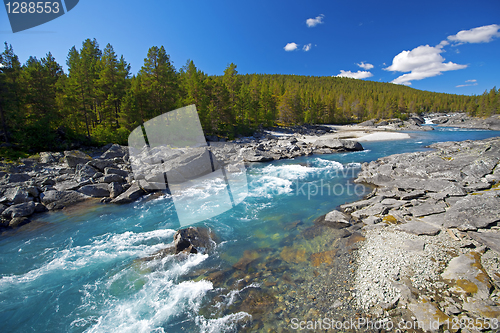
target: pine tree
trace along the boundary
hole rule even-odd
[[[39,60],[33,57],[29,58],[26,64],[23,68],[21,80],[24,87],[23,115],[24,115],[23,123],[22,140],[27,147],[38,149],[48,148],[55,139],[55,131],[60,123],[56,100],[58,92],[58,81],[64,74],[61,66],[55,60],[51,53],[48,53],[46,57]]]
[[[15,127],[16,119],[16,114],[19,114],[21,102],[20,91],[19,78],[21,71],[21,66],[18,58],[15,54],[11,45],[5,44],[4,52],[0,54],[0,118],[2,129],[1,135],[6,143],[10,143],[10,130]]]
[[[143,65],[139,73],[141,77],[141,86],[146,98],[144,102],[148,104],[145,108],[146,118],[150,119],[165,113],[174,109],[179,105],[179,87],[178,76],[174,67],[170,60],[170,56],[166,52],[163,46],[159,47],[154,46],[149,49]]]
[[[123,99],[126,93],[126,81],[129,77],[130,73],[130,66],[122,56],[119,61],[111,44],[107,44],[100,60],[100,65],[99,78],[95,81],[96,96],[100,103],[99,116],[99,123],[106,128],[112,127],[116,129],[119,127],[120,112]]]

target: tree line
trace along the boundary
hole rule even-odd
[[[375,118],[407,118],[411,113],[448,112],[464,111],[474,116],[487,116],[500,113],[500,92],[495,87],[479,96],[470,96],[429,92],[393,84],[344,78],[267,74],[238,74],[236,65],[231,62],[220,76],[208,75],[196,67],[190,59],[177,71],[163,46],[150,48],[138,73],[133,76],[123,55],[119,57],[109,43],[102,51],[96,39],[86,39],[78,50],[75,46],[69,50],[66,63],[68,69],[66,74],[50,52],[42,60],[32,56],[22,65],[9,44],[5,43],[5,49],[0,55],[0,140],[3,145],[27,151],[34,151],[67,149],[78,144],[104,144],[114,142],[126,144],[129,132],[146,121],[171,110],[191,104],[196,105],[205,134],[232,138],[240,134],[249,135],[257,128],[279,125],[353,123]]]

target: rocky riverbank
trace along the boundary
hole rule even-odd
[[[391,119],[372,119],[361,123],[357,125],[357,126],[380,130],[399,131],[429,131],[434,129],[428,126],[421,126],[425,124],[425,120],[422,116],[412,113],[407,120],[402,120],[397,118]]]
[[[366,239],[360,246],[357,256],[357,268],[353,294],[360,308],[382,318],[391,319],[393,323],[405,322],[406,328],[418,327],[426,331],[444,331],[455,332],[462,326],[461,332],[497,331],[500,309],[500,137],[479,141],[447,142],[431,145],[432,151],[391,155],[363,165],[356,181],[374,186],[374,191],[364,200],[340,206],[340,210],[329,214],[335,221],[350,220],[354,223],[363,223],[363,234]]]
[[[130,203],[148,194],[166,189],[164,173],[178,174],[181,179],[200,176],[212,172],[212,167],[219,168],[235,161],[248,162],[259,162],[290,158],[307,155],[362,150],[362,146],[358,142],[330,137],[320,138],[320,136],[334,131],[327,127],[303,126],[292,131],[272,132],[262,132],[253,137],[238,139],[232,142],[210,142],[206,148],[178,149],[173,150],[163,147],[145,148],[131,158],[128,147],[115,144],[100,149],[84,152],[77,150],[53,153],[49,152],[40,153],[38,158],[22,159],[19,164],[3,164],[0,174],[0,230],[16,228],[31,221],[31,216],[37,213],[65,208],[92,199],[105,203],[118,204]],[[214,163],[204,163],[205,154],[210,154]],[[139,173],[133,173],[133,164],[141,166]],[[161,161],[161,163],[141,163],[146,160],[151,161]]]
[[[468,128],[475,129],[496,130],[500,130],[500,117],[497,115],[494,116],[481,118],[482,117],[471,117],[464,113],[445,114],[443,113],[437,113],[433,114],[429,114],[428,117],[431,123],[436,124],[442,127],[451,127]]]

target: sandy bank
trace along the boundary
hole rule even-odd
[[[312,143],[321,138],[333,138],[353,140],[361,142],[394,140],[409,139],[410,135],[406,133],[388,131],[386,130],[379,130],[367,127],[354,125],[338,126],[328,126],[331,127],[337,131],[336,133],[331,133],[325,134],[321,136],[306,136],[302,139],[299,140],[308,143]]]

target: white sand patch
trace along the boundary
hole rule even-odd
[[[338,132],[330,133],[319,136],[305,136],[298,140],[307,143],[314,143],[317,139],[333,138],[353,140],[361,142],[376,141],[401,140],[410,138],[409,134],[405,133],[389,131],[387,129],[366,127],[362,126],[352,125],[336,126],[338,125],[328,125]]]
[[[355,140],[359,142],[376,141],[397,140],[405,139],[409,139],[410,135],[406,133],[394,132],[376,132],[378,133],[373,133],[362,136],[351,140]]]

